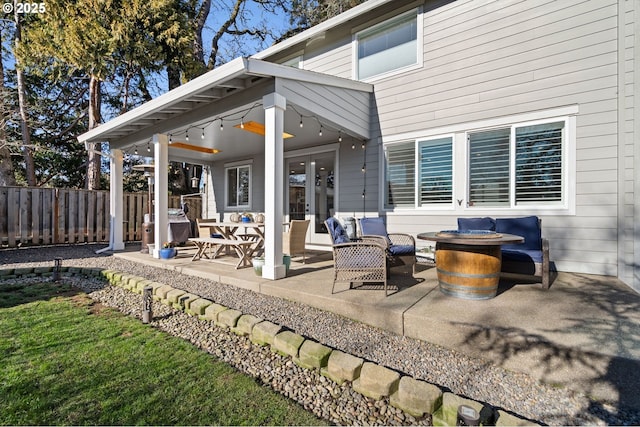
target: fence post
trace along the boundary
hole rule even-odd
[[[59,242],[58,222],[59,214],[59,189],[56,188],[54,191],[54,203],[53,216],[53,220],[51,225],[53,229],[53,242],[54,244]]]

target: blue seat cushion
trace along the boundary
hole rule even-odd
[[[524,243],[520,244],[503,245],[502,249],[514,250],[518,251],[535,250],[541,251],[542,243],[541,230],[538,217],[536,216],[527,216],[529,217],[509,218],[498,218],[496,221],[496,232],[501,233],[512,234],[524,237]]]
[[[412,245],[391,245],[389,248],[389,253],[394,256],[413,255],[415,255],[415,247]]]
[[[470,230],[479,230],[496,231],[496,219],[489,217],[484,217],[482,218],[459,218],[457,219],[459,231]]]
[[[385,237],[390,243],[386,227],[381,217],[377,217],[375,218],[363,218],[359,220],[362,235],[372,235]]]
[[[334,244],[347,243],[351,241],[348,236],[345,230],[340,223],[336,218],[330,217],[326,221],[328,227],[328,231],[332,238]]]
[[[222,234],[212,233],[210,235],[211,238],[219,238],[221,239],[225,237]]]
[[[503,263],[509,262],[528,263],[543,263],[543,254],[541,250],[534,250],[526,249],[522,250],[506,249],[503,248],[501,252],[502,252],[502,259]]]

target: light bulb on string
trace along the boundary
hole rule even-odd
[[[185,137],[186,142],[190,141],[189,140],[189,135],[188,131],[189,133],[188,129],[187,129]]]
[[[203,127],[201,135],[201,139],[205,140],[203,139],[205,139],[205,134],[204,129]]]
[[[220,131],[224,131],[223,123],[223,119],[220,119]]]

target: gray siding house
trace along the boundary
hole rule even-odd
[[[263,212],[276,218],[267,227],[267,258],[271,260],[272,278],[278,278],[280,219],[311,218],[308,246],[325,247],[330,242],[321,222],[332,214],[338,217],[385,216],[389,231],[414,233],[456,228],[457,217],[507,217],[536,215],[542,218],[543,233],[550,241],[551,258],[558,270],[614,276],[640,292],[640,199],[633,190],[640,188],[640,2],[625,0],[560,1],[480,0],[430,1],[370,0],[338,16],[252,56],[227,64],[80,137],[81,141],[109,141],[111,149],[125,153],[145,144],[180,141],[220,152],[168,149],[167,158],[205,165],[206,217],[225,218],[237,211]],[[156,148],[156,164],[165,155]]]

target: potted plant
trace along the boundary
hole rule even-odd
[[[264,257],[256,257],[252,258],[252,263],[254,271],[257,276],[262,277],[262,269],[264,265],[265,262]]]
[[[163,259],[169,259],[175,257],[177,253],[177,251],[172,242],[165,242],[159,252],[160,258]]]
[[[253,257],[252,262],[253,268],[256,275],[262,277],[262,271],[265,261],[264,257]],[[286,269],[286,274],[288,274],[290,267],[291,260],[291,256],[287,254],[283,254],[283,263]]]

